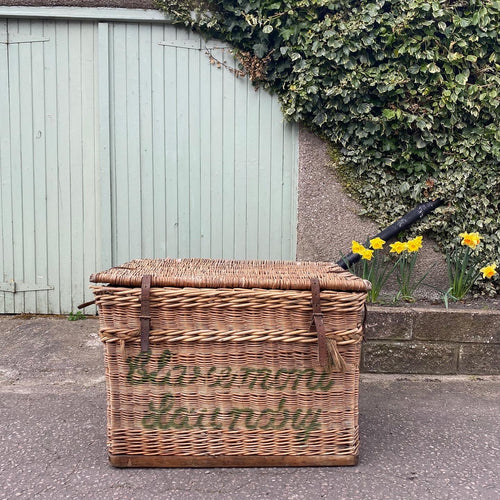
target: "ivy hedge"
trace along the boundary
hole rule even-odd
[[[304,123],[331,143],[346,186],[363,204],[365,213],[371,215],[383,226],[423,201],[438,198],[445,200],[445,205],[413,230],[429,232],[445,249],[456,246],[460,232],[478,232],[484,236],[482,247],[483,261],[500,263],[500,50],[500,0],[157,0],[157,6],[178,21],[208,37],[223,39],[232,45],[244,69],[255,82],[278,95],[284,113],[289,119]],[[488,291],[498,293],[500,280],[493,280]]]

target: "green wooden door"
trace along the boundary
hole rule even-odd
[[[284,122],[277,100],[264,91],[255,91],[246,78],[236,78],[229,68],[210,63],[207,50],[229,67],[235,64],[227,49],[208,44],[186,30],[162,23],[70,21],[59,19],[0,19],[0,313],[67,313],[76,310],[77,305],[92,298],[87,282],[91,273],[138,257],[188,257],[294,259],[296,242],[297,127]]]
[[[257,259],[294,259],[296,242],[297,127],[285,122],[276,98],[263,91],[256,91],[247,78],[236,78],[229,68],[235,64],[228,49],[215,42],[205,42],[185,29],[163,24],[138,24],[114,23],[100,27],[107,30],[109,62],[110,142],[112,191],[112,261],[117,264],[135,257],[197,257]],[[227,66],[211,64],[207,52]]]
[[[41,20],[0,20],[0,313],[66,313],[76,309],[76,305],[90,298],[87,279],[99,264],[99,202],[96,192],[98,181],[97,89],[96,82],[97,33],[94,23]]]

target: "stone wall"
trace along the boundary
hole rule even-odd
[[[466,309],[448,310],[441,308],[424,308],[388,307],[370,306],[368,312],[364,343],[362,349],[361,371],[379,373],[436,374],[462,374],[489,375],[500,374],[500,310],[470,310]]]

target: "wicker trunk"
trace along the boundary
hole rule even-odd
[[[217,466],[353,465],[357,463],[359,443],[358,426],[359,363],[366,294],[370,284],[330,263],[155,259],[134,261],[92,276],[91,281],[102,284],[93,288],[99,310],[100,337],[105,347],[107,396],[108,448],[111,463],[116,466],[208,467]]]

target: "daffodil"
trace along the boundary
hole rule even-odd
[[[483,278],[492,278],[496,273],[497,275],[496,269],[496,265],[495,263],[484,267],[480,269],[480,271],[483,275]]]
[[[465,233],[460,233],[459,235],[462,239],[461,245],[462,243],[462,245],[470,247],[471,249],[475,249],[480,242],[481,238],[481,237],[478,232],[473,233],[469,233],[463,232]]]
[[[361,254],[362,259],[370,261],[372,258],[374,250],[365,249],[364,250]]]
[[[421,284],[428,274],[430,270],[418,279],[413,276],[416,262],[418,255],[418,251],[422,246],[423,236],[418,236],[413,239],[406,242],[398,241],[390,245],[391,249],[390,252],[400,254],[396,264],[398,269],[397,278],[399,286],[399,291],[396,297],[398,299],[400,298],[406,301],[413,301],[415,292]]]
[[[407,247],[408,252],[417,252],[422,246],[422,242],[423,238],[422,236],[418,236],[418,237],[408,241],[408,249]]]
[[[384,245],[386,242],[382,239],[378,237],[375,238],[370,240],[370,247],[375,250],[382,249]]]
[[[371,282],[372,286],[367,295],[368,302],[375,302],[385,284],[396,268],[396,264],[387,259],[383,252],[377,251],[383,248],[385,241],[378,237],[376,237],[370,240],[370,244],[368,248],[356,241],[352,241],[352,253],[357,254],[361,257],[361,261],[353,264],[344,259],[347,267],[350,271],[366,280]]]
[[[355,253],[361,254],[366,250],[364,246],[356,241],[353,240],[352,243],[352,252]]]
[[[404,251],[408,250],[408,243],[405,243],[398,241],[390,245],[391,248],[390,253],[395,253],[400,254]]]
[[[444,295],[446,305],[449,296],[454,300],[462,300],[470,291],[482,273],[483,278],[492,278],[496,273],[496,263],[483,267],[478,272],[479,262],[479,256],[472,252],[480,242],[481,236],[477,233],[462,233],[458,236],[461,238],[461,245],[453,250],[453,252],[447,252],[447,266],[450,288]]]

